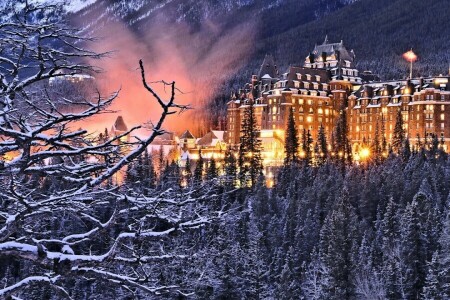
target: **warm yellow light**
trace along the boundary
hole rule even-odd
[[[311,123],[313,119],[311,118],[313,117],[309,116],[307,118],[307,122],[310,123]]]
[[[359,153],[359,155],[362,160],[367,159],[370,155],[370,149],[368,148],[362,148]]]

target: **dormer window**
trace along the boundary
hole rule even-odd
[[[306,77],[309,82],[311,79],[311,75],[310,74],[306,74]]]
[[[316,75],[315,77],[317,82],[320,82],[321,78],[319,75]]]

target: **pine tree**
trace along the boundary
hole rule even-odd
[[[292,163],[299,163],[299,144],[298,135],[297,131],[293,112],[293,108],[291,107],[288,120],[285,139],[285,165],[289,165]]]
[[[303,155],[303,159],[307,165],[311,165],[312,159],[312,153],[313,147],[312,149],[313,141],[310,130],[303,129],[302,139],[301,143]]]
[[[396,121],[393,133],[392,142],[392,148],[395,153],[400,154],[403,147],[404,142],[405,138],[405,132],[403,126],[403,120],[401,112],[401,110],[397,111]]]
[[[321,253],[319,253],[314,249],[311,255],[311,262],[307,266],[303,275],[303,277],[301,289],[304,299],[317,300],[330,299],[330,293],[332,290],[332,279],[330,275],[330,271],[324,262],[321,256]]]
[[[188,157],[187,157],[183,174],[183,180],[187,188],[191,184],[193,175],[192,172],[192,167],[190,162],[190,158]]]
[[[351,147],[348,135],[347,116],[345,108],[341,106],[333,135],[334,139],[334,151],[338,160],[341,164],[341,169],[343,173],[345,170],[345,165],[347,162],[351,162],[352,158]]]
[[[318,150],[319,164],[322,164],[326,162],[328,155],[328,150],[326,136],[325,130],[322,124],[321,124],[319,128],[317,140],[318,140]]]
[[[409,299],[416,299],[422,291],[423,284],[425,277],[425,268],[426,256],[424,252],[424,238],[421,233],[421,227],[418,204],[415,198],[406,208],[401,220],[401,233],[400,246],[401,256],[403,260],[401,267],[400,265],[402,276],[405,279],[402,294]]]
[[[374,138],[371,147],[372,154],[375,161],[375,162],[379,162],[381,160],[382,156],[382,147],[380,139],[380,132],[378,119],[375,125],[375,127]]]
[[[257,181],[262,171],[261,144],[259,137],[259,131],[257,127],[257,123],[253,101],[248,100],[248,105],[245,109],[243,118],[239,150],[239,173],[240,183],[242,187],[247,186],[253,188]]]
[[[228,149],[225,153],[224,164],[224,170],[225,176],[224,183],[225,187],[229,190],[234,188],[236,186],[237,182],[237,170],[236,159],[232,151]]]
[[[386,137],[385,122],[384,115],[381,115],[381,147],[382,155],[384,156],[388,149],[387,148],[387,141]]]
[[[354,293],[352,282],[353,271],[352,250],[358,241],[357,221],[357,217],[349,201],[349,196],[348,191],[344,189],[334,208],[327,217],[320,233],[320,251],[323,255],[323,260],[330,272],[332,293],[328,299],[351,299]]]
[[[195,166],[194,173],[194,183],[195,185],[199,185],[202,184],[203,180],[204,165],[204,161],[203,157],[201,153],[201,148],[199,151],[199,158],[197,161],[196,168]]]
[[[215,159],[213,158],[211,158],[211,159],[208,166],[206,174],[207,180],[212,180],[218,178],[218,172]]]
[[[445,299],[444,295],[440,289],[440,285],[438,275],[439,266],[438,259],[438,254],[439,253],[435,252],[432,257],[431,261],[428,264],[428,270],[423,289],[422,294],[422,299],[427,300],[432,300]]]
[[[439,246],[440,246],[438,259],[439,265],[439,274],[438,272],[439,280],[441,285],[442,293],[444,299],[450,299],[450,211],[447,207],[446,213],[442,225],[442,229],[439,240]],[[450,205],[450,201],[446,204]]]

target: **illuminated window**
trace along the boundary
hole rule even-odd
[[[308,100],[308,105],[312,105],[312,100]]]
[[[299,99],[298,102],[299,104],[303,104],[304,102],[304,100],[303,99]]]
[[[323,109],[321,108],[318,109],[318,114],[321,114],[319,115],[323,114]]]
[[[446,115],[442,114],[441,113],[440,118],[442,121],[445,120],[445,116]]]
[[[441,105],[441,111],[445,111],[445,105]]]
[[[444,123],[441,123],[441,129],[444,129],[445,127]]]
[[[310,123],[313,121],[313,117],[312,116],[308,116],[307,118],[307,122]]]

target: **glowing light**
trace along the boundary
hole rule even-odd
[[[403,54],[403,58],[407,60],[409,62],[413,62],[417,60],[417,55],[411,50],[409,51],[408,51]]]
[[[364,160],[370,157],[370,149],[368,148],[362,148],[359,153],[359,157],[363,160]]]

